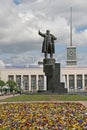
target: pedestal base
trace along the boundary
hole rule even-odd
[[[67,91],[64,87],[64,83],[61,83],[60,80],[60,63],[55,63],[55,59],[49,58],[47,58],[43,60],[43,70],[47,78],[47,91],[54,92],[58,92],[58,93],[60,92],[63,93],[61,92],[66,93]]]
[[[46,76],[47,75],[51,76],[53,73],[54,68],[55,70],[55,59],[49,58],[47,58],[43,60],[43,73],[44,71]]]

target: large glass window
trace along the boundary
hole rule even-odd
[[[38,75],[38,90],[44,90],[44,75]]]
[[[23,75],[23,87],[26,89],[24,90],[29,90],[29,76],[27,75]]]
[[[87,91],[87,75],[84,76],[85,84],[85,88]]]
[[[74,89],[75,87],[75,80],[74,75],[69,75],[69,87],[70,89]]]
[[[36,75],[31,75],[31,87],[32,91],[36,90]]]
[[[82,89],[82,75],[77,75],[77,89]]]
[[[14,76],[12,75],[8,75],[8,80],[14,80]]]
[[[21,75],[16,75],[16,82],[19,89],[20,91],[21,85]]]

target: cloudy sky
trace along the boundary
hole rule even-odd
[[[56,52],[53,57],[55,57],[57,62],[61,62],[63,66],[67,63],[65,63],[66,59],[66,48],[70,43],[69,44],[70,38],[69,39],[70,25],[70,8],[72,5],[73,13],[72,12],[73,20],[73,33],[72,31],[73,37],[73,45],[78,47],[77,48],[77,53],[78,65],[81,66],[87,66],[87,0],[0,0],[0,52],[0,65],[8,64],[17,65],[36,64],[43,59],[43,55],[41,52],[41,50],[43,38],[38,35],[38,30],[42,30],[40,31],[44,33],[48,28],[51,32],[53,34],[58,38],[55,42],[55,46]]]

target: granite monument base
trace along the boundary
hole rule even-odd
[[[47,80],[47,91],[50,92],[55,93],[53,92],[58,93],[67,93],[67,89],[65,88],[64,87],[64,83],[60,82],[60,63],[55,63],[55,59],[51,58],[45,58],[43,61],[43,70],[46,76]]]

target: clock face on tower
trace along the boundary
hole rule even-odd
[[[71,50],[69,51],[68,52],[68,56],[71,57],[73,56],[73,51]]]
[[[66,61],[68,66],[69,64],[70,66],[73,65],[77,65],[76,50],[76,47],[74,46],[68,46],[67,49],[67,61]]]
[[[76,48],[71,48],[73,47],[69,48],[71,47],[67,48],[67,60],[76,60]]]

